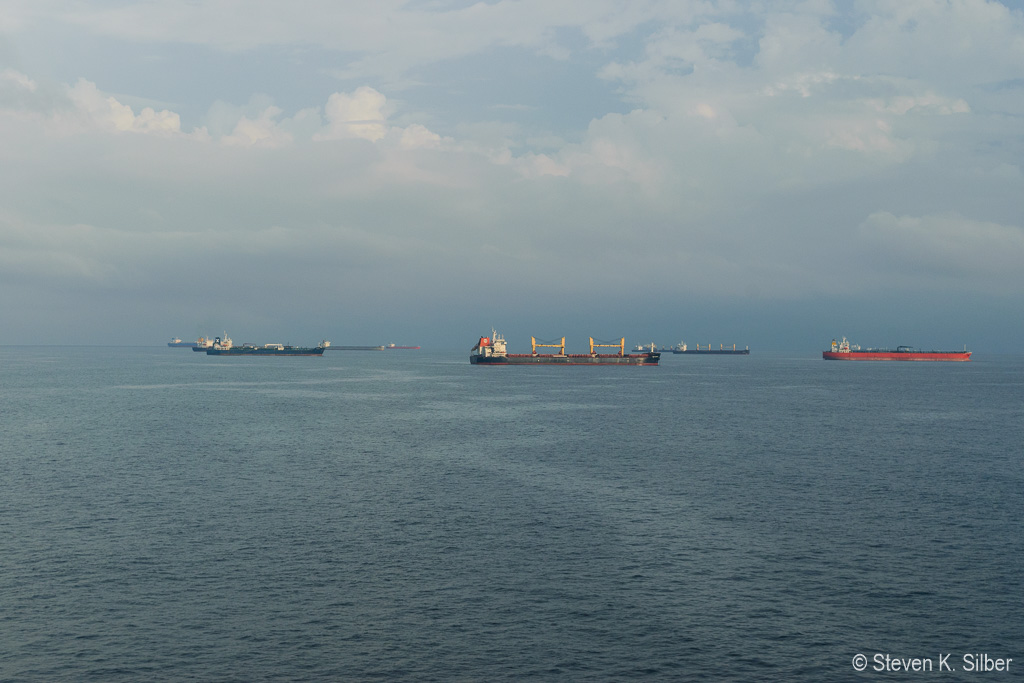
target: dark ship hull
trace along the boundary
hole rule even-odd
[[[624,356],[609,354],[590,355],[586,354],[557,355],[547,354],[508,354],[504,356],[487,356],[476,354],[470,356],[470,364],[483,365],[632,365],[643,365],[658,366],[660,359],[660,352],[649,352],[641,354],[629,354]]]
[[[206,355],[217,356],[267,356],[271,357],[292,356],[322,356],[325,349],[322,347],[286,347],[281,348],[251,347],[234,347],[226,349],[221,349],[211,348],[206,350]]]
[[[618,344],[609,344],[595,343],[594,339],[590,338],[590,354],[565,354],[565,337],[557,344],[540,343],[535,338],[531,339],[532,352],[528,354],[508,354],[504,337],[492,330],[492,337],[482,337],[471,351],[470,364],[498,366],[521,365],[591,366],[658,366],[662,354],[653,349],[647,352],[625,353],[625,338],[621,339]],[[545,354],[537,353],[536,348],[545,346],[558,348],[558,353]],[[620,349],[618,353],[596,353],[595,348],[603,346]]]
[[[698,355],[749,355],[750,353],[749,349],[687,349],[685,350],[673,349],[672,353],[675,354]]]

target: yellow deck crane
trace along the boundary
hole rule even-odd
[[[593,337],[590,337],[590,355],[595,355],[595,347],[602,347],[619,348],[619,356],[625,356],[625,339],[621,338],[619,344],[605,344],[595,343]]]
[[[559,344],[550,344],[538,343],[535,337],[531,337],[532,355],[537,356],[537,347],[543,347],[558,348],[559,352],[558,355],[565,356],[565,337],[563,336]]]

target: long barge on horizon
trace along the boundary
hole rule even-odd
[[[607,365],[658,366],[661,353],[653,350],[642,353],[626,353],[624,337],[618,344],[598,344],[590,337],[590,354],[565,354],[565,337],[557,344],[544,344],[531,337],[532,352],[528,354],[508,354],[505,338],[492,330],[492,337],[481,337],[471,351],[470,362],[475,365],[558,365],[562,366],[577,365],[588,366]],[[611,347],[620,349],[618,353],[597,353],[594,348]],[[537,352],[537,347],[550,347],[558,349],[558,353],[542,354]]]
[[[961,351],[924,351],[908,346],[898,346],[895,350],[885,349],[862,349],[856,345],[851,345],[844,336],[841,342],[832,339],[831,349],[822,352],[823,359],[830,360],[859,360],[892,361],[969,361],[972,352],[965,349]]]
[[[710,343],[704,348],[697,344],[696,348],[689,348],[685,343],[681,343],[672,349],[672,354],[699,354],[703,355],[707,354],[718,355],[750,355],[749,346],[742,348],[737,348],[734,343],[731,348],[721,344],[719,349],[713,349]]]
[[[417,345],[397,345],[392,343],[381,345],[341,345],[331,346],[330,350],[365,351],[400,350],[418,350],[422,348]]]

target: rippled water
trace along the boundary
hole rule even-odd
[[[470,366],[466,354],[423,351],[329,352],[322,358],[211,358],[183,349],[0,348],[0,680],[509,680],[738,679],[831,680],[858,676],[850,664],[854,654],[925,657],[972,652],[1015,658],[1024,672],[1021,551],[1024,544],[1024,359],[979,356],[969,363],[828,363],[817,358],[665,356],[659,368],[493,368]]]

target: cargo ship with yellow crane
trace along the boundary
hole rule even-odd
[[[651,350],[639,353],[626,353],[625,337],[613,344],[596,343],[591,336],[589,343],[589,353],[569,354],[565,353],[565,336],[555,343],[540,343],[535,337],[531,337],[531,354],[511,354],[507,352],[507,345],[503,336],[492,329],[491,337],[482,336],[471,351],[470,362],[475,365],[557,365],[568,366],[573,365],[592,366],[603,365],[658,366],[661,354],[652,346]],[[539,353],[537,348],[548,348],[557,349],[557,353]],[[604,353],[597,352],[601,348],[616,348],[618,352]]]

